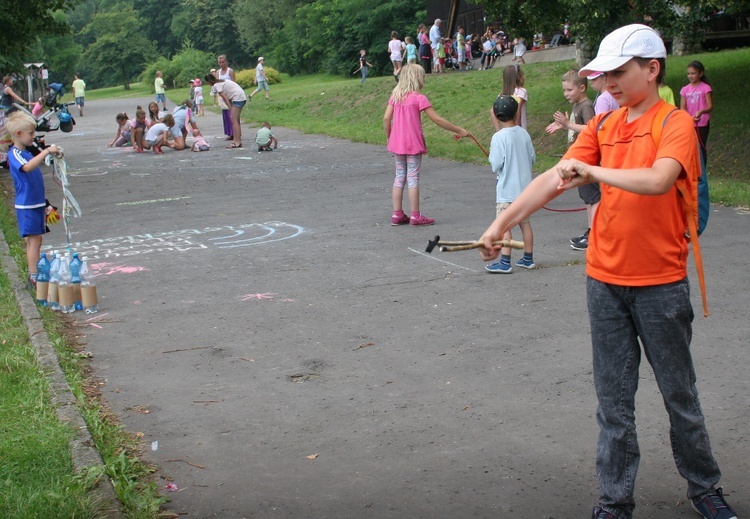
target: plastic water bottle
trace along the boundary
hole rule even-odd
[[[70,255],[66,253],[61,259],[58,271],[58,284],[59,302],[60,310],[64,313],[71,313],[75,311],[73,289],[71,281],[70,260]]]
[[[83,256],[80,271],[81,288],[83,309],[86,314],[91,314],[99,312],[97,292],[93,273],[89,268],[87,258]]]
[[[50,275],[50,264],[45,253],[42,253],[37,264],[37,270],[38,274],[37,281],[37,303],[42,306],[47,306],[47,300]]]
[[[81,263],[82,263],[77,252],[73,254],[73,258],[70,263],[71,281],[73,288],[75,310],[83,310],[81,295],[80,273]]]
[[[59,251],[53,251],[52,258],[50,265],[50,270],[48,288],[48,307],[53,310],[60,310],[59,304],[58,281],[59,281],[58,272],[60,264]]]

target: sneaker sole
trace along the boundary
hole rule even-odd
[[[512,268],[508,270],[491,270],[486,267],[485,268],[489,273],[496,274],[508,274],[512,273]]]
[[[423,223],[411,223],[410,221],[409,225],[412,226],[424,226],[433,225],[434,223],[435,222]]]
[[[579,246],[581,245],[575,244],[577,245],[571,245],[571,248],[578,251],[585,251],[587,250],[587,246],[585,247]]]
[[[536,266],[533,262],[531,265],[525,265],[516,263],[515,266],[518,267],[530,270],[536,268]]]

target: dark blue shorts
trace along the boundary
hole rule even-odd
[[[16,209],[17,218],[19,230],[21,237],[26,237],[32,235],[42,235],[46,233],[46,219],[45,217],[46,207],[38,207],[40,208],[26,209]]]

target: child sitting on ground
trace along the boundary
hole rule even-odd
[[[270,124],[268,122],[264,122],[259,129],[256,135],[256,143],[258,147],[258,151],[271,151],[277,149],[278,145],[278,140],[272,133]]]
[[[205,139],[202,135],[199,129],[195,128],[192,132],[193,138],[194,136],[194,141],[192,147],[192,152],[210,151],[210,145]]]
[[[135,118],[130,121],[131,140],[133,149],[134,151],[143,152],[144,149],[149,149],[145,147],[145,136],[152,123],[152,121],[147,117],[145,112],[140,105],[136,107]]]
[[[116,134],[112,141],[106,146],[111,147],[121,147],[130,143],[131,132],[130,129],[130,120],[125,112],[116,114],[117,129]]]
[[[145,135],[143,149],[152,149],[157,154],[163,153],[162,146],[167,146],[174,149],[174,144],[169,139],[171,132],[171,128],[176,124],[172,114],[166,114],[161,122],[154,124],[150,127]]]

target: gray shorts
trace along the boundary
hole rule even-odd
[[[592,183],[588,184],[585,184],[578,187],[579,195],[586,205],[592,205],[598,203],[601,199],[601,193],[599,183]]]

